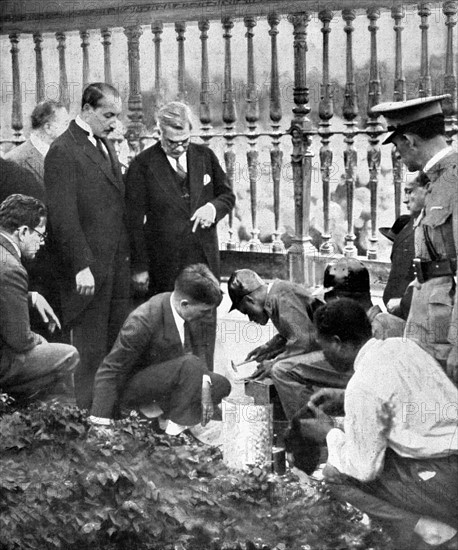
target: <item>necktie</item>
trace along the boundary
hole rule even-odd
[[[96,141],[96,146],[99,151],[105,160],[110,160],[107,151],[106,146],[104,146],[104,143],[102,138],[97,136],[94,136],[94,137]]]
[[[176,159],[176,172],[178,179],[180,187],[181,193],[182,198],[189,204],[190,200],[190,192],[187,174],[183,167],[180,163],[179,159]]]
[[[192,350],[191,335],[189,323],[185,320],[184,327],[184,343],[183,347],[184,349],[184,354],[192,354]]]

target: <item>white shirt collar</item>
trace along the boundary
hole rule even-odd
[[[425,165],[423,169],[423,172],[427,172],[436,164],[451,152],[452,152],[452,147],[448,146],[443,149],[434,155]]]
[[[96,142],[92,129],[88,123],[87,123],[82,119],[80,115],[77,115],[75,119],[75,123],[82,129],[86,132],[88,133],[88,138],[91,143],[96,146]]]
[[[40,153],[44,158],[49,150],[49,144],[46,143],[35,134],[33,132],[30,136],[30,140],[32,144]]]
[[[180,338],[182,345],[184,345],[185,338],[184,329],[184,325],[185,321],[178,313],[174,306],[173,301],[173,292],[170,297],[170,303],[173,316],[176,325]]]
[[[180,165],[187,174],[187,153],[185,152],[179,157]],[[166,155],[172,167],[176,172],[177,169],[177,159],[168,155]]]
[[[21,252],[19,247],[12,239],[9,235],[3,232],[0,232],[3,236],[4,237],[13,245],[18,254],[19,258],[21,258]]]

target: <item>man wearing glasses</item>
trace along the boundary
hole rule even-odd
[[[78,351],[72,346],[55,343],[48,343],[43,337],[31,331],[29,316],[29,304],[36,309],[51,333],[60,325],[59,320],[45,298],[38,293],[28,291],[28,276],[21,260],[33,260],[36,254],[45,241],[47,212],[43,202],[29,196],[17,194],[7,197],[0,206],[0,389],[17,399],[41,398],[50,394],[57,394],[60,383],[65,384],[67,392],[73,394],[72,373],[79,363]]]
[[[131,246],[132,279],[136,290],[149,296],[164,292],[172,291],[175,279],[185,266],[198,263],[205,263],[218,279],[220,267],[218,240],[216,225],[234,206],[235,198],[216,156],[208,147],[191,142],[191,112],[184,103],[172,102],[159,109],[160,142],[142,152],[131,163],[126,180],[126,200]],[[208,329],[209,339],[208,366],[211,370],[216,325],[214,320]]]

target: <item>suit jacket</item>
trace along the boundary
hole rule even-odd
[[[386,305],[391,298],[401,298],[401,308],[398,315],[406,319],[410,304],[412,293],[408,288],[409,284],[413,281],[415,277],[413,265],[413,260],[415,256],[414,235],[414,222],[415,218],[411,217],[407,223],[395,237],[393,242],[391,256],[391,269],[383,295],[383,300]]]
[[[34,197],[43,201],[45,197],[44,188],[34,173],[12,160],[7,160],[0,157],[0,203],[11,194],[22,194]]]
[[[184,351],[174,319],[170,303],[171,292],[156,295],[133,311],[125,322],[111,351],[105,358],[96,375],[94,389],[94,396],[91,414],[98,417],[107,418],[111,417],[116,403],[128,379],[144,368],[184,356]],[[199,331],[199,324],[190,323],[192,352],[205,361],[206,345],[205,339]]]
[[[32,143],[30,139],[25,141],[25,142],[11,150],[5,157],[6,159],[14,162],[25,169],[30,171],[35,177],[44,191],[44,157]]]
[[[0,233],[0,357],[0,387],[2,377],[17,355],[28,352],[40,342],[41,338],[30,330],[29,309],[28,277],[26,271],[21,262],[15,247]]]
[[[97,148],[89,141],[86,133],[72,120],[68,129],[53,142],[45,159],[45,185],[51,235],[51,246],[56,257],[59,270],[59,281],[61,288],[63,322],[69,323],[88,306],[93,298],[77,295],[75,288],[75,275],[85,267],[90,267],[95,279],[97,293],[106,276],[108,267],[112,261],[119,247],[128,256],[128,240],[125,222],[124,187],[120,167],[113,146],[105,139],[111,161],[103,159]]]
[[[216,209],[216,222],[213,226],[207,229],[197,228],[195,235],[196,242],[202,249],[210,269],[218,278],[220,268],[219,253],[216,223],[233,209],[235,198],[216,156],[208,147],[198,144],[190,143],[187,153],[187,163],[190,192],[190,209],[182,198],[175,180],[175,174],[159,142],[141,153],[132,161],[126,177],[126,202],[128,214],[133,269],[138,272],[150,269],[150,276],[156,277],[169,288],[173,287],[174,276],[169,280],[171,274],[177,274],[180,257],[180,244],[190,237],[193,224],[190,219],[195,210],[210,201]],[[161,281],[161,272],[164,268],[163,276]]]

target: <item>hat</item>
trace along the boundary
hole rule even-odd
[[[241,269],[233,272],[231,275],[228,282],[228,289],[229,295],[232,301],[232,305],[229,311],[236,310],[244,297],[250,294],[265,284],[264,282],[257,273],[249,269]]]
[[[435,116],[443,114],[441,104],[442,100],[452,97],[448,94],[442,94],[442,95],[418,98],[405,101],[393,102],[387,102],[376,105],[372,108],[372,113],[383,115],[387,122],[387,130],[391,132],[382,144],[386,144],[392,142],[393,137],[409,130],[409,126],[415,124],[420,121]]]
[[[380,233],[391,241],[394,241],[395,238],[409,221],[411,218],[411,216],[407,214],[398,217],[391,228],[383,227],[379,228]]]

